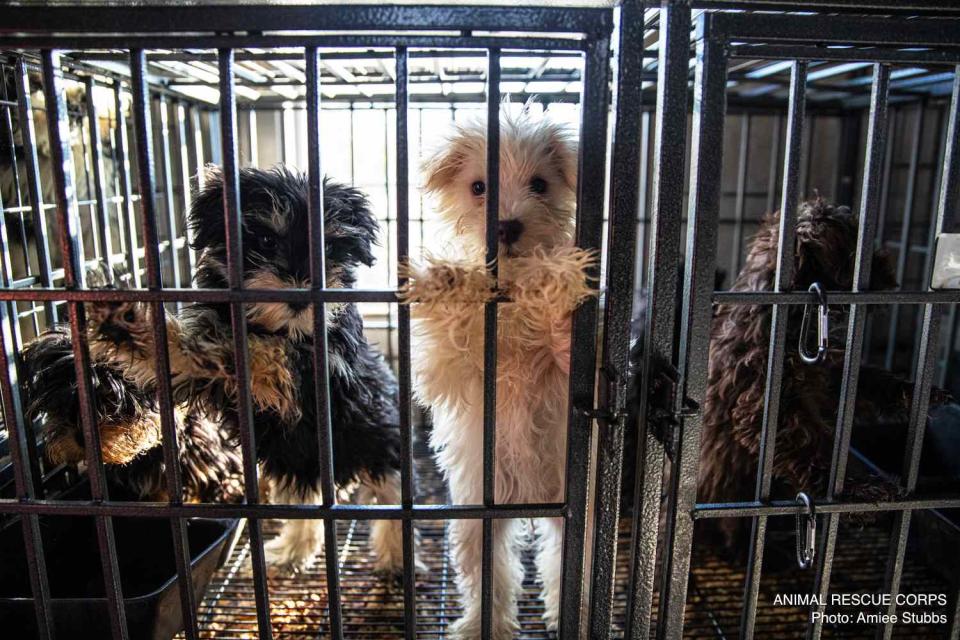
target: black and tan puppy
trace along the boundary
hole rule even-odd
[[[168,500],[156,390],[152,384],[138,384],[105,358],[92,359],[91,378],[94,408],[107,480],[126,497],[151,501]],[[72,342],[68,326],[55,326],[28,344],[22,355],[26,417],[42,421],[46,458],[53,464],[79,465],[85,458]],[[242,498],[242,468],[239,453],[217,423],[181,404],[174,412],[183,487],[183,500],[190,502],[236,502]],[[99,336],[91,335],[92,352],[100,351]],[[103,283],[102,273],[97,272],[90,275],[91,284]],[[122,282],[119,273],[114,282]]]
[[[313,306],[278,302],[256,302],[246,306],[257,457],[277,503],[318,503],[320,483],[319,422],[316,410],[313,356]],[[399,420],[396,381],[380,355],[366,341],[361,317],[355,304],[326,304],[334,474],[338,489],[360,484],[361,498],[383,504],[399,504]],[[279,166],[271,170],[245,169],[240,172],[244,286],[250,289],[309,288],[308,187],[306,176]],[[212,417],[237,438],[236,385],[230,311],[228,304],[196,304],[166,318],[175,396],[203,415]],[[347,289],[355,284],[355,268],[372,264],[378,226],[361,191],[327,181],[324,185],[326,287]],[[153,374],[150,310],[143,304],[102,305],[91,310],[90,321],[102,339],[98,344],[106,358],[140,384],[148,384]],[[204,188],[194,198],[189,219],[198,260],[195,284],[202,288],[226,288],[227,282],[222,175],[216,169],[208,170]],[[279,537],[267,545],[268,559],[275,564],[295,568],[307,562],[321,547],[322,522],[308,520],[287,520]],[[379,570],[396,573],[402,566],[400,520],[373,522],[371,535]]]

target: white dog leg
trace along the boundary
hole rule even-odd
[[[458,569],[457,578],[464,614],[451,628],[453,638],[460,640],[475,640],[481,638],[482,538],[482,522],[477,520],[456,520],[449,524],[454,561]],[[515,541],[518,522],[511,520],[498,520],[493,523],[492,590],[492,640],[510,640],[518,629],[516,596],[522,581],[522,566],[518,557]]]
[[[375,569],[378,573],[399,574],[403,571],[403,554],[402,521],[398,519],[376,520],[371,523],[370,541],[376,556]],[[368,477],[361,478],[361,502],[373,502],[380,505],[399,505],[401,501],[400,474],[395,471],[375,480]],[[416,559],[416,547],[415,550],[415,562],[417,570],[426,571],[425,566]]]
[[[563,524],[562,518],[545,518],[536,520],[537,548],[536,563],[542,587],[541,595],[545,605],[545,610],[543,616],[548,630],[554,631],[558,629],[562,564]]]
[[[308,565],[323,548],[323,524],[322,520],[301,519],[283,520],[283,526],[279,535],[264,545],[266,562],[271,566],[286,570],[298,570]],[[311,491],[306,496],[291,488],[282,488],[272,485],[270,492],[271,504],[320,504],[319,496]]]

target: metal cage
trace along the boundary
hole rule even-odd
[[[784,637],[757,622],[768,520],[797,513],[796,504],[770,499],[788,306],[816,304],[815,294],[780,289],[759,293],[714,291],[716,266],[739,270],[753,208],[782,211],[777,282],[790,281],[796,207],[810,187],[818,129],[837,127],[833,198],[857,206],[860,227],[854,291],[827,291],[831,304],[849,306],[850,319],[828,494],[813,497],[823,531],[814,561],[813,592],[825,596],[845,552],[838,552],[841,516],[871,511],[891,514],[883,588],[896,593],[903,582],[911,522],[917,512],[960,508],[960,493],[934,497],[915,494],[930,389],[951,383],[960,293],[928,289],[936,236],[954,230],[960,186],[960,9],[925,2],[740,0],[624,0],[614,7],[148,4],[137,6],[23,3],[6,7],[0,31],[0,69],[5,77],[0,128],[15,156],[12,170],[26,191],[3,205],[0,226],[0,379],[14,496],[0,499],[0,517],[20,518],[39,638],[57,637],[41,524],[48,516],[93,518],[113,639],[129,638],[114,532],[114,518],[157,518],[171,526],[184,638],[219,637],[192,586],[187,520],[197,517],[245,519],[252,571],[244,596],[253,602],[247,632],[261,638],[282,637],[271,623],[271,597],[263,551],[264,519],[323,519],[327,551],[372,518],[403,521],[403,581],[389,629],[361,633],[345,605],[352,596],[340,555],[328,552],[317,580],[327,592],[324,610],[307,634],[325,637],[444,637],[450,610],[424,626],[414,569],[414,522],[480,518],[484,528],[482,610],[486,638],[492,621],[491,528],[495,519],[561,517],[565,521],[560,638]],[[503,56],[549,53],[582,59],[582,73],[563,80],[581,82],[576,245],[602,252],[601,299],[586,302],[573,315],[566,490],[561,504],[499,504],[494,501],[497,303],[485,307],[483,504],[472,505],[423,503],[414,486],[417,423],[412,398],[409,308],[398,303],[399,276],[386,289],[324,289],[321,126],[324,63],[347,48],[395,66],[379,80],[392,83],[395,136],[391,228],[396,262],[411,255],[410,152],[411,60],[435,52],[486,57],[482,92],[488,135],[488,257],[495,258]],[[128,300],[163,306],[213,301],[230,305],[238,369],[245,503],[241,505],[112,501],[106,486],[91,392],[84,302]],[[296,60],[302,67],[310,189],[311,289],[251,290],[242,287],[238,177],[241,150],[256,144],[255,127],[238,122],[257,107],[238,103],[238,87],[284,82],[251,79],[238,60]],[[387,342],[400,382],[402,497],[400,506],[342,504],[334,492],[324,305],[339,302],[388,304]],[[316,393],[321,425],[322,504],[263,504],[259,497],[243,304],[262,300],[314,304]],[[718,504],[697,503],[701,418],[694,409],[705,400],[712,304],[721,303],[773,306],[763,435],[754,501]],[[67,319],[72,333],[91,500],[49,499],[34,428],[25,422],[18,380],[18,354],[24,343],[50,323]],[[916,384],[902,475],[903,498],[877,503],[843,500],[860,361],[873,358],[906,371]],[[735,574],[734,627],[708,611],[708,624],[691,623],[695,520],[746,517],[753,525],[745,575]],[[209,160],[224,166],[229,289],[190,288],[193,261],[184,226],[192,176]],[[171,496],[181,494],[165,328],[158,320],[155,330],[164,454]],[[672,441],[655,432],[647,418],[651,375],[658,359],[674,364],[679,374]],[[216,80],[180,78],[181,86],[210,84],[219,94],[210,106],[155,81],[152,64],[192,60],[216,65]],[[896,221],[886,216],[898,129],[891,122],[912,117],[904,201]],[[897,276],[910,286],[891,292],[869,291],[870,255],[879,243],[898,250]],[[85,287],[85,263],[105,258],[128,266],[135,289],[99,290]],[[747,179],[760,118],[773,118],[765,191],[751,192]],[[40,70],[52,174],[44,176],[38,161],[33,78]],[[630,360],[631,323],[640,300],[645,304],[644,360],[635,371]],[[110,91],[114,107],[105,150],[94,92]],[[960,597],[953,586],[942,637],[960,638]],[[639,421],[627,423],[626,391],[633,376],[640,376]],[[620,482],[626,465],[635,466],[634,504],[621,505]],[[810,618],[798,623],[806,637],[832,636],[836,630]],[[66,80],[85,86],[85,101],[72,107],[64,95]],[[891,621],[861,634],[889,638],[899,632]],[[923,218],[914,202],[925,188],[933,214]],[[727,134],[735,125],[736,164],[729,163]],[[638,434],[638,451],[624,451],[628,429]],[[927,130],[938,148],[924,163]],[[867,317],[868,307],[892,310],[886,318]],[[12,120],[20,123],[21,146],[14,139]],[[897,76],[896,65],[920,69]],[[443,549],[441,526],[431,534]],[[913,339],[908,357],[898,346]]]

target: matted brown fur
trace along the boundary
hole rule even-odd
[[[764,394],[766,380],[772,305],[718,305],[712,324],[707,396],[704,408],[698,503],[753,500],[765,405]],[[776,497],[791,499],[801,490],[816,498],[823,496],[830,468],[845,346],[846,309],[831,307],[831,341],[826,361],[817,365],[805,364],[797,352],[802,305],[790,307],[778,426],[772,472]],[[824,290],[851,290],[857,241],[857,221],[846,207],[834,207],[819,199],[801,204],[797,218],[794,276],[786,290],[806,291],[811,283],[819,282]],[[751,240],[746,262],[731,289],[735,291],[772,291],[778,255],[779,212],[765,217],[757,234]],[[869,367],[862,368],[857,417],[869,418],[885,413],[909,411],[912,386],[888,372]],[[873,291],[896,286],[890,258],[883,252],[873,254],[870,284]],[[849,478],[846,490],[862,498],[875,499],[888,494],[889,488],[868,478]],[[727,545],[734,545],[738,529],[746,523],[732,520],[720,524]]]

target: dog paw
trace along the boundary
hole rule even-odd
[[[549,611],[548,609],[542,616],[545,625],[548,632],[557,633],[559,626],[559,610]]]
[[[482,637],[481,632],[481,622],[479,609],[474,613],[468,613],[453,623],[450,628],[450,637],[456,640],[478,640]],[[494,609],[492,624],[493,628],[490,637],[494,640],[512,640],[519,626],[516,620],[498,619],[496,611]]]
[[[296,573],[310,566],[321,549],[321,536],[317,526],[312,521],[287,521],[280,535],[263,545],[266,563],[270,566],[272,573]]]

